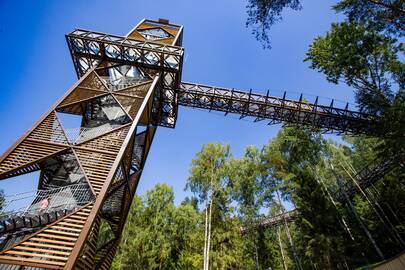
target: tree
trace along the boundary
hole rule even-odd
[[[232,198],[237,204],[239,217],[244,228],[248,229],[248,233],[245,235],[245,253],[253,260],[256,269],[264,269],[260,259],[265,256],[263,253],[265,250],[259,248],[258,230],[253,226],[259,222],[260,214],[259,212],[263,204],[262,191],[262,169],[259,150],[253,146],[246,147],[244,156],[239,159],[232,158],[229,169],[230,170],[230,185]],[[250,238],[246,239],[246,235]]]
[[[288,239],[285,228],[285,224],[280,224],[278,226],[259,231],[262,236],[260,239],[264,238],[266,242],[265,250],[268,256],[261,258],[261,263],[266,264],[266,268],[287,270],[288,269],[294,269],[296,268],[294,263],[292,251]],[[279,214],[285,210],[283,206],[277,201],[272,201],[268,206],[268,215],[271,217]],[[296,228],[292,228],[294,232]]]
[[[378,0],[343,0],[334,6],[334,9],[339,12],[343,12],[347,17],[349,21],[372,25],[376,28],[387,33],[396,36],[401,36],[405,35],[405,7],[402,0],[392,0],[388,1]]]
[[[180,232],[187,232],[191,229],[190,222],[196,224],[196,220],[192,220],[197,214],[192,206],[182,206],[183,212],[176,211],[173,203],[174,197],[172,188],[166,184],[158,184],[151,190],[149,190],[143,198],[136,196],[134,198],[129,215],[126,228],[123,235],[118,256],[119,262],[115,262],[114,266],[118,265],[119,269],[172,269],[171,267],[181,255],[184,242],[184,238],[179,238]],[[183,221],[188,218],[192,221]],[[180,237],[187,237],[187,234]],[[182,217],[178,216],[181,212]],[[174,245],[175,242],[178,246]]]
[[[172,253],[170,259],[172,261],[170,269],[184,270],[191,269],[200,269],[200,265],[202,264],[202,258],[200,250],[201,246],[197,243],[202,243],[201,225],[200,221],[201,219],[201,215],[195,205],[195,200],[192,199],[183,201],[180,206],[176,207],[173,214],[173,221],[175,225],[174,238],[172,244]]]
[[[322,187],[318,182],[316,169],[324,153],[326,141],[318,134],[302,128],[293,126],[282,129],[274,140],[270,141],[264,148],[263,153],[263,157],[269,167],[270,177],[274,177],[281,180],[280,188],[283,188],[284,198],[292,200],[299,212],[299,216],[296,222],[299,232],[293,232],[292,235],[299,235],[298,239],[292,239],[291,243],[293,254],[298,267],[301,263],[304,268],[310,268],[312,264],[322,269],[332,269],[341,263],[339,259],[344,257],[344,252],[342,249],[342,242],[341,231],[337,226],[339,223],[337,210],[327,197],[322,193]]]
[[[404,246],[404,217],[402,214],[404,211],[403,197],[405,196],[403,179],[405,179],[405,170],[399,165],[401,161],[398,160],[399,164],[390,168],[381,178],[369,184],[367,188],[356,187],[358,193],[352,203],[356,211],[362,220],[373,239],[383,254],[387,257],[393,256],[401,251]],[[352,144],[350,148],[341,146],[335,147],[334,152],[338,154],[331,158],[336,167],[335,172],[343,181],[353,184],[359,180],[356,176],[362,169],[377,162],[383,163],[387,156],[380,158],[374,149],[384,147],[385,142],[375,138],[353,137],[345,139]],[[378,260],[375,245],[365,237],[365,229],[358,227],[352,227],[352,232],[357,241],[353,244],[352,254],[361,249],[362,253],[357,254],[357,258],[366,257],[370,260]],[[347,220],[350,220],[351,211],[349,211]],[[352,223],[358,223],[358,221],[352,221]]]
[[[210,143],[203,146],[201,150],[192,161],[190,172],[190,176],[187,181],[187,188],[194,192],[204,206],[205,216],[204,269],[236,269],[240,268],[242,263],[240,260],[243,256],[241,252],[241,240],[238,220],[233,217],[230,204],[229,185],[229,169],[230,149],[229,145],[223,145],[219,143]]]
[[[227,177],[225,173],[228,159],[229,159],[229,146],[223,146],[218,143],[211,143],[204,146],[195,159],[192,160],[191,175],[188,180],[187,185],[193,193],[197,193],[201,201],[205,203],[205,228],[204,251],[204,270],[208,270],[209,266],[211,242],[212,213],[213,203],[217,203],[218,197],[222,195],[222,189],[226,184]]]
[[[317,37],[311,45],[305,61],[311,61],[311,68],[315,69],[325,74],[328,81],[336,84],[342,81],[356,90],[356,99],[359,104],[360,109],[365,112],[381,114],[393,105],[394,96],[393,94],[403,87],[403,74],[405,67],[398,59],[398,49],[395,44],[396,40],[380,34],[378,31],[363,24],[343,22],[332,24],[332,29],[324,36]]]
[[[347,17],[347,21],[363,24],[374,28],[389,35],[396,36],[405,36],[405,8],[402,0],[391,0],[387,1],[381,0],[342,0],[332,7],[337,11],[344,13]],[[285,9],[299,10],[302,8],[300,0],[249,0],[247,7],[248,18],[245,26],[252,28],[252,33],[257,40],[261,42],[264,48],[271,48],[269,33],[268,33],[273,25],[282,19],[281,13]]]

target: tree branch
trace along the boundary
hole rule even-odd
[[[404,15],[405,15],[405,11],[404,9],[398,8],[392,5],[387,4],[381,1],[375,0],[366,0],[369,2],[373,3],[373,4],[381,6],[391,10],[394,11],[401,13]]]

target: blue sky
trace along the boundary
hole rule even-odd
[[[0,85],[0,153],[4,151],[24,133],[77,79],[65,40],[64,35],[75,28],[83,28],[115,34],[124,35],[143,18],[157,19],[166,18],[173,22],[184,26],[185,60],[183,70],[183,80],[187,81],[247,90],[251,88],[255,91],[264,93],[270,88],[270,94],[280,96],[286,90],[289,97],[298,98],[301,92],[311,101],[316,96],[334,98],[338,100],[353,102],[353,91],[344,85],[333,85],[327,82],[322,74],[308,68],[309,64],[303,61],[309,45],[316,36],[324,34],[329,28],[331,23],[342,19],[341,15],[335,14],[330,8],[336,1],[321,0],[315,1],[304,0],[302,12],[288,11],[284,13],[284,20],[273,27],[270,36],[273,49],[264,51],[245,26],[246,18],[246,1],[227,0],[219,1],[161,0],[149,1],[94,0],[82,1],[24,1],[0,0],[0,48],[2,63],[0,67],[2,81]],[[213,141],[229,143],[236,157],[242,155],[246,144],[260,147],[276,134],[280,126],[268,126],[265,122],[255,123],[249,119],[238,120],[238,117],[186,108],[180,108],[176,129],[158,128],[137,193],[142,194],[157,183],[167,182],[174,187],[177,203],[189,194],[183,190],[188,176],[191,160],[203,144]],[[14,184],[12,179],[1,182],[0,187],[9,193],[33,189],[34,180],[25,178]]]

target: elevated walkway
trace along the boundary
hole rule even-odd
[[[241,233],[243,234],[247,233],[250,229],[264,228],[268,228],[277,226],[283,223],[284,222],[291,222],[295,220],[298,216],[298,211],[295,209],[286,212],[269,217],[265,218],[258,223],[253,225],[251,228],[243,227],[241,229]]]
[[[364,190],[368,188],[382,178],[400,163],[403,158],[399,156],[391,156],[384,160],[377,159],[367,165],[354,176],[354,179],[358,182],[355,184],[351,181],[346,182],[344,186],[342,187],[344,191],[348,196],[351,199],[362,190]],[[338,197],[339,202],[345,203],[345,200],[343,194],[339,194]]]

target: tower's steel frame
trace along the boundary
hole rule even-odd
[[[246,92],[181,82],[184,50],[182,46],[183,27],[164,20],[155,21],[143,20],[124,37],[79,29],[69,33],[66,37],[79,80],[22,137],[0,157],[0,180],[39,170],[44,171],[49,158],[68,153],[73,154],[95,199],[36,231],[26,235],[0,252],[0,264],[22,265],[50,269],[108,269],[118,246],[129,208],[142,172],[157,126],[175,127],[179,105],[203,108],[254,117],[256,121],[268,119],[274,122],[289,122],[309,125],[324,131],[358,133],[368,133],[377,120],[369,115],[345,109],[311,103],[301,99],[297,101]],[[83,117],[79,139],[73,139],[60,120],[59,113],[77,114]],[[114,236],[106,240],[99,237],[100,228],[108,229]],[[112,74],[120,73],[119,83],[111,79]],[[137,75],[130,78],[129,72]],[[135,82],[136,76],[143,79]]]

